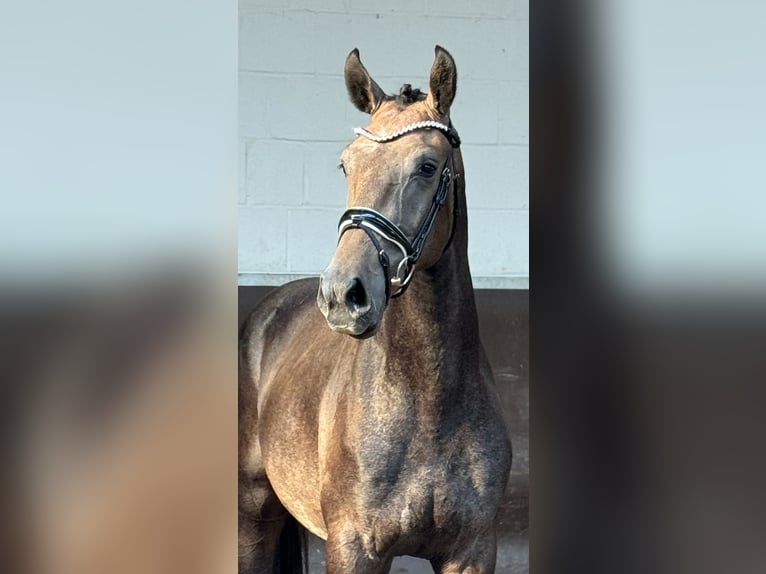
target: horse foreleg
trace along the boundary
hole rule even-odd
[[[497,550],[496,534],[495,527],[474,539],[473,543],[466,546],[454,555],[445,559],[431,561],[434,571],[438,574],[493,574],[495,570]]]
[[[393,558],[376,558],[368,556],[364,550],[356,533],[352,532],[335,532],[331,530],[328,534],[326,549],[327,574],[389,574]]]
[[[239,543],[238,570],[239,574],[273,574],[276,562],[276,556],[279,539],[284,520],[270,523],[261,522],[244,519],[240,515],[239,530]]]
[[[239,479],[239,535],[238,544],[239,548],[238,569],[239,574],[274,574],[280,535],[288,515],[277,499],[269,483],[264,479]]]

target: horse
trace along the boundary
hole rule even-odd
[[[449,117],[457,86],[457,66],[448,51],[436,45],[427,94],[405,84],[398,95],[387,95],[371,77],[354,48],[345,61],[344,78],[351,103],[371,117],[368,127],[355,129],[356,138],[342,151],[340,167],[346,176],[349,208],[341,215],[336,252],[319,278],[296,280],[271,291],[254,309],[240,330],[239,435],[239,572],[251,574],[296,573],[305,568],[305,529],[326,541],[327,574],[380,574],[388,572],[395,556],[408,555],[428,559],[437,574],[487,574],[495,571],[497,549],[495,520],[511,467],[511,448],[495,384],[480,338],[467,252],[467,217],[464,174],[459,135]]]

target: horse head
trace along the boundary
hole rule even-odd
[[[460,164],[454,157],[460,140],[449,119],[449,110],[455,96],[457,74],[454,61],[447,51],[437,45],[435,60],[431,68],[427,95],[405,83],[397,96],[387,95],[371,77],[361,62],[356,48],[347,56],[345,67],[345,82],[351,102],[361,111],[370,114],[370,125],[354,130],[358,137],[342,152],[340,166],[347,180],[347,208],[339,224],[339,241],[331,262],[321,275],[317,299],[318,305],[332,330],[358,337],[370,336],[376,333],[391,298],[405,293],[415,272],[433,266],[449,247],[455,225],[455,182]]]

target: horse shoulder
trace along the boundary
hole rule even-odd
[[[319,281],[315,277],[291,282],[277,288],[270,292],[251,312],[241,330],[240,343],[242,367],[247,371],[255,384],[265,379],[278,361],[283,356],[282,347],[295,331],[295,327],[315,306],[315,299]]]

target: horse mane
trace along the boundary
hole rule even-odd
[[[412,88],[411,84],[403,84],[398,95],[394,98],[400,108],[404,108],[416,102],[424,100],[426,98],[426,94],[417,88]]]

